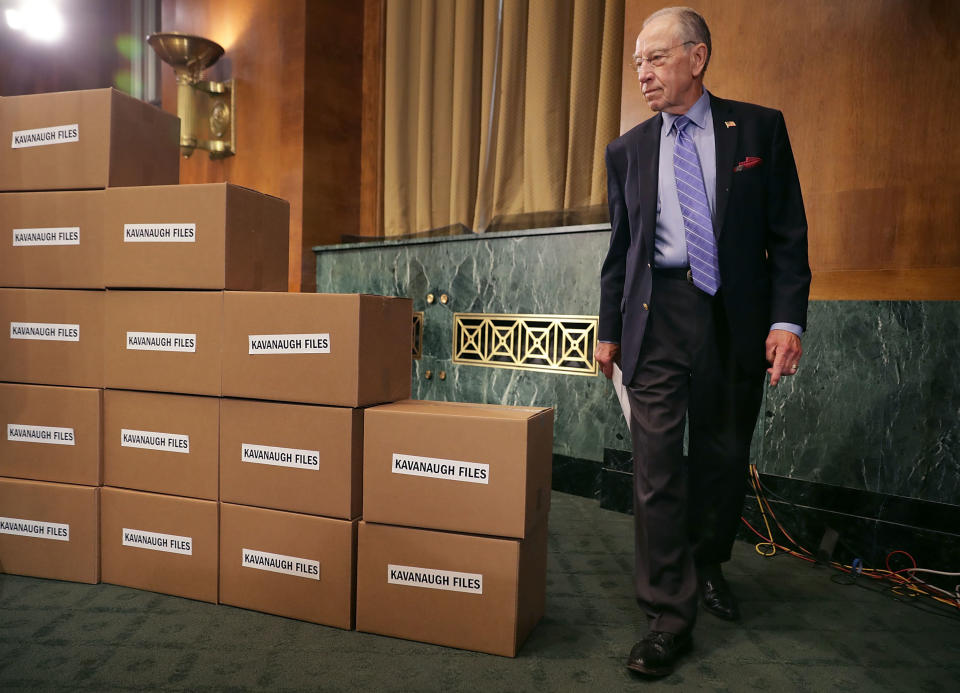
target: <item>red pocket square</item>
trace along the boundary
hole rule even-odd
[[[735,172],[739,172],[744,170],[758,166],[762,163],[763,159],[759,157],[747,156],[744,160],[736,165],[734,169]]]

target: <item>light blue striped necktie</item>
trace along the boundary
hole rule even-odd
[[[677,134],[674,150],[674,167],[677,191],[684,224],[687,249],[693,284],[710,295],[715,295],[720,285],[716,244],[709,205],[707,200],[700,162],[692,137],[686,130],[691,121],[686,115],[681,115],[674,122]]]

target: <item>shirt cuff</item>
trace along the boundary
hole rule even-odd
[[[604,340],[600,339],[602,340],[598,340],[598,343],[602,343],[619,345],[619,342],[614,341],[610,340]]]
[[[794,334],[798,337],[802,337],[803,329],[801,326],[792,323],[782,322],[771,324],[770,330],[783,330],[788,331]]]

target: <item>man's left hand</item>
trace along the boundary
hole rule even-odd
[[[766,359],[772,366],[766,370],[770,375],[770,386],[776,386],[782,376],[793,375],[797,372],[802,351],[801,341],[798,336],[786,330],[775,329],[770,331],[766,340]]]

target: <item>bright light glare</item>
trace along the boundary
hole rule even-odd
[[[64,21],[59,9],[52,3],[46,0],[25,0],[21,4],[19,9],[6,9],[5,16],[8,25],[11,29],[22,31],[29,37],[38,41],[51,42],[60,38],[64,31]]]
[[[21,12],[15,9],[6,9],[5,14],[6,22],[11,29],[19,31],[23,29],[23,18]]]

